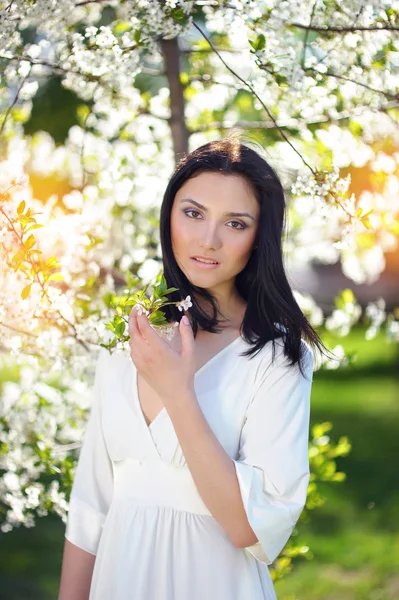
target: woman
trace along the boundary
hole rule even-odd
[[[164,274],[168,286],[180,289],[171,297],[172,301],[191,296],[190,323],[185,326],[183,317],[171,342],[164,340],[150,326],[145,315],[133,311],[129,318],[130,352],[109,355],[105,349],[100,351],[93,392],[93,403],[71,495],[59,600],[274,600],[276,596],[268,568],[288,540],[305,504],[309,477],[308,444],[313,358],[312,346],[322,351],[323,345],[297,305],[284,272],[281,247],[285,209],[283,189],[274,171],[258,153],[234,138],[208,143],[186,156],[177,167],[167,187],[161,208],[160,227]],[[182,316],[175,304],[163,308],[170,324]]]

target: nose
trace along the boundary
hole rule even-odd
[[[210,226],[204,228],[204,233],[202,238],[201,247],[215,250],[220,248],[220,238],[217,231],[217,226]]]

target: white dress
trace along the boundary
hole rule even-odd
[[[272,365],[272,342],[268,343],[255,358],[239,356],[250,345],[240,336],[210,359],[195,373],[195,391],[202,411],[217,438],[234,463],[247,518],[259,542],[246,548],[236,548],[203,501],[192,478],[171,420],[164,407],[148,428],[137,397],[137,371],[127,351],[111,354],[102,348],[97,362],[92,407],[74,480],[65,535],[70,542],[96,556],[89,600],[277,600],[268,568],[286,544],[305,504],[309,477],[308,443],[313,353],[304,341],[306,378],[283,355],[281,337],[276,342],[276,357]]]

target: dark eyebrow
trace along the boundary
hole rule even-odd
[[[248,213],[228,212],[224,216],[231,217],[248,217],[254,221],[256,221],[256,220],[252,215]],[[195,205],[206,212],[209,210],[204,206],[198,202],[194,200],[189,198],[181,199],[181,203],[188,202],[189,202]]]

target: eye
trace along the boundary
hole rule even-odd
[[[247,226],[239,221],[230,221],[230,223],[235,223],[241,226],[237,228],[238,227],[232,227],[232,229],[245,229]]]
[[[183,211],[187,216],[189,212],[194,213],[200,214],[199,212],[194,209],[189,209],[184,211]],[[194,217],[189,217],[192,218],[196,218]]]
[[[230,223],[236,223],[234,224],[241,226],[239,227],[230,227],[230,228],[238,230],[241,230],[246,229],[247,225],[239,221],[230,221]],[[195,213],[200,214],[199,211],[198,211],[194,209],[189,209],[183,211],[187,216],[189,212],[190,213]],[[194,218],[195,220],[195,217],[188,217],[190,218]]]

